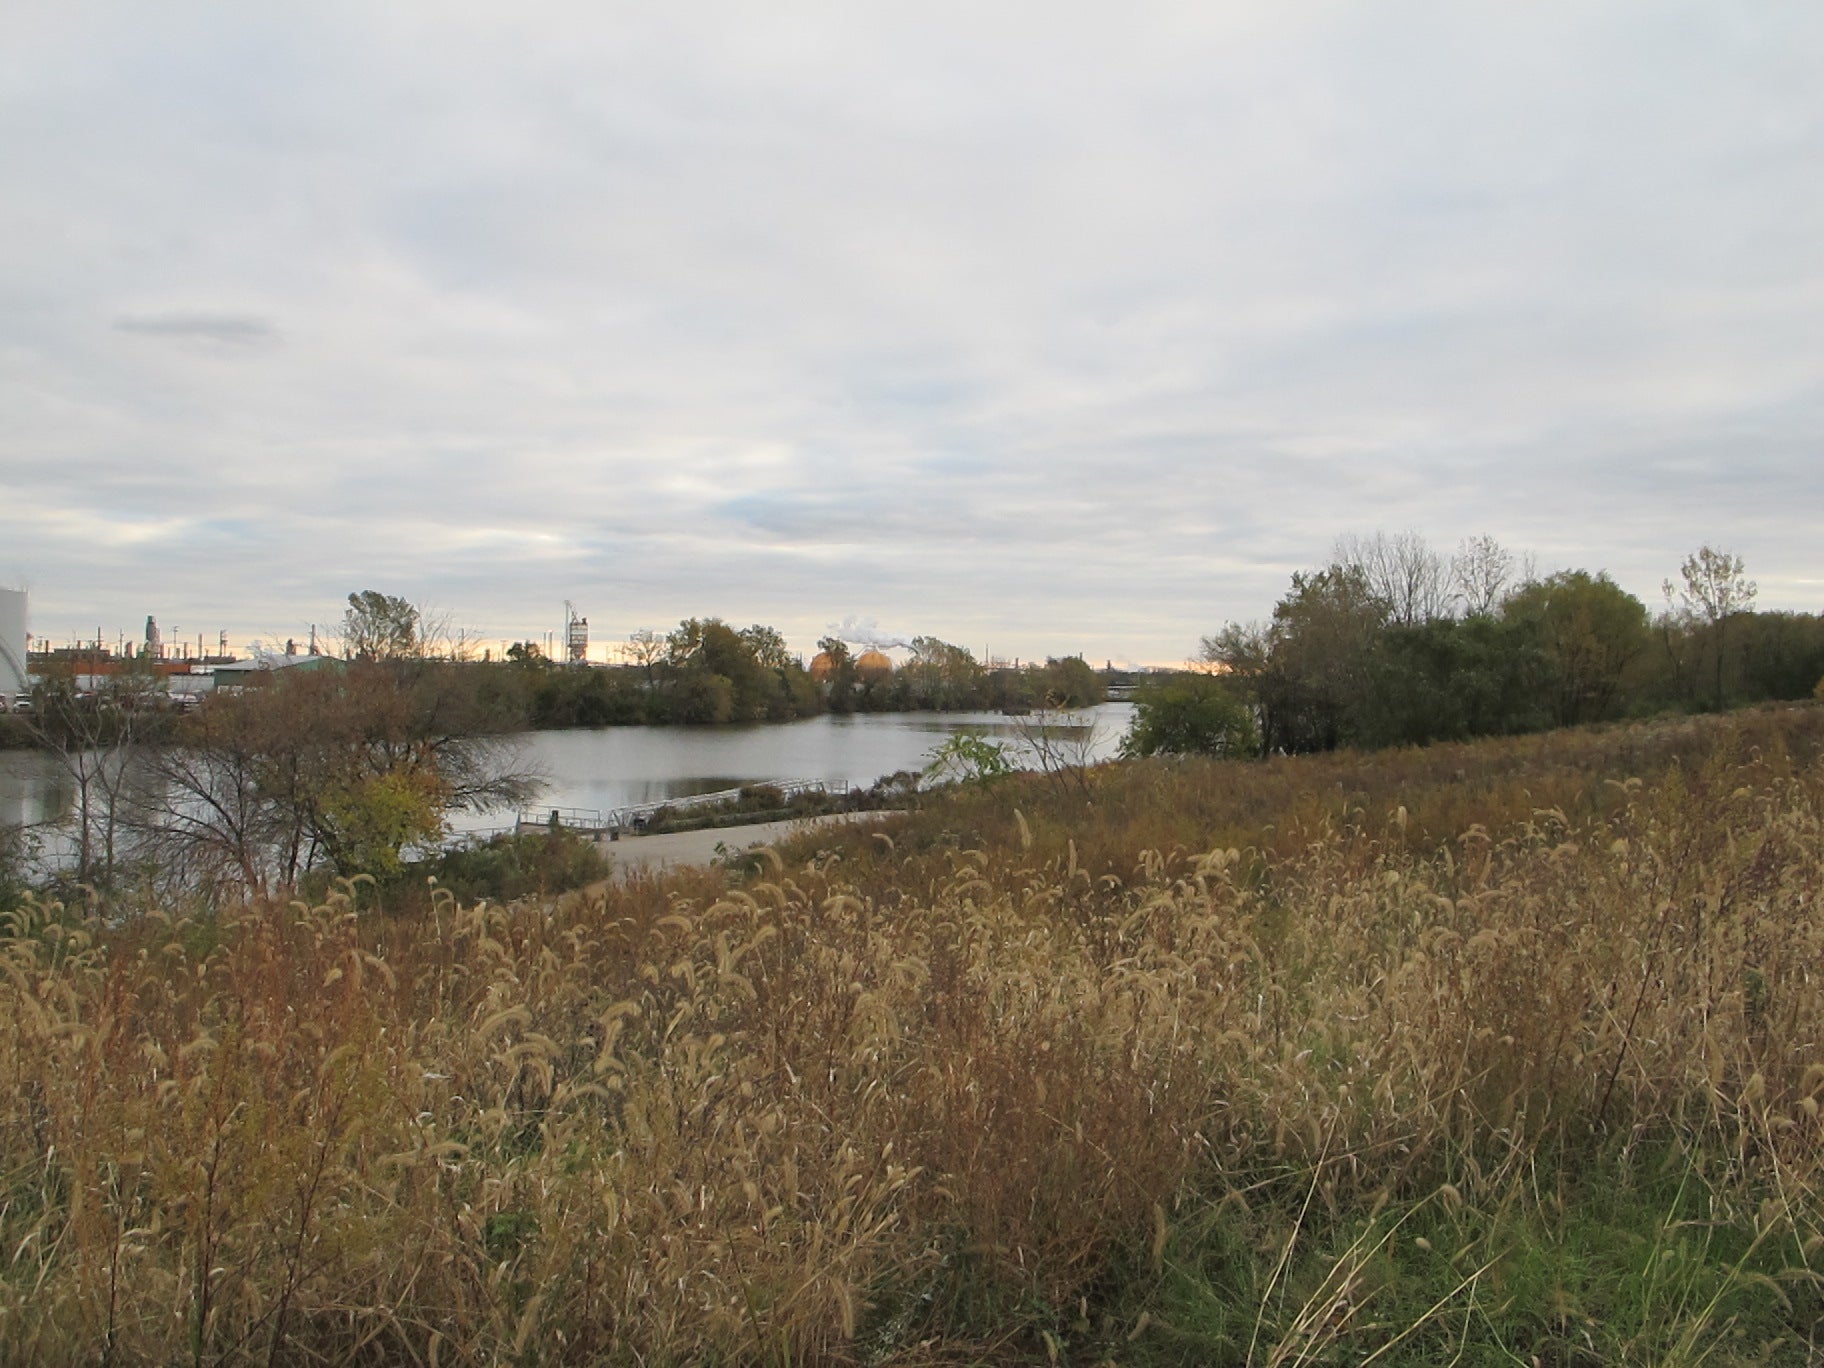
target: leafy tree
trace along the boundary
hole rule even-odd
[[[930,636],[917,636],[912,641],[913,658],[898,673],[906,707],[944,711],[977,708],[984,704],[984,672],[969,650]]]
[[[682,673],[669,687],[662,715],[666,720],[689,724],[719,724],[737,720],[734,688],[730,680],[721,675],[701,670]]]
[[[1746,577],[1744,559],[1724,551],[1715,550],[1706,544],[1686,558],[1680,569],[1681,582],[1677,587],[1668,579],[1662,589],[1674,620],[1686,624],[1702,624],[1708,628],[1709,646],[1714,658],[1714,706],[1720,709],[1724,704],[1725,642],[1731,617],[1748,610],[1758,591],[1756,583]]]
[[[1106,700],[1106,684],[1081,656],[1048,659],[1043,669],[1039,689],[1042,700],[1049,708],[1087,708]]]
[[[745,722],[790,716],[789,694],[780,673],[791,664],[784,654],[783,639],[771,628],[749,628],[753,636],[735,631],[719,619],[687,619],[670,637],[670,657],[675,667],[689,675],[704,675],[723,678],[729,687],[728,715],[717,720]],[[771,655],[785,663],[771,668],[756,655],[753,642],[759,639]],[[698,690],[698,698],[708,697]]]
[[[1250,694],[1260,720],[1263,747],[1294,752],[1333,749],[1349,738],[1351,714],[1367,685],[1367,655],[1387,623],[1388,608],[1360,567],[1337,564],[1312,573],[1294,573],[1290,592],[1276,604],[1271,624],[1249,629],[1233,624],[1205,643],[1205,659],[1230,671],[1233,682]]]
[[[1730,628],[1741,648],[1743,690],[1749,698],[1792,700],[1810,696],[1815,682],[1824,676],[1824,619],[1816,615],[1784,612],[1740,613]]]
[[[932,751],[924,775],[939,782],[959,782],[987,788],[1016,771],[1017,767],[1008,747],[1004,744],[970,732],[957,732]]]
[[[990,708],[1009,713],[1019,713],[1029,711],[1036,706],[1043,706],[1045,700],[1040,696],[1035,673],[1032,669],[1001,668],[990,672],[987,682],[987,703]]]
[[[808,672],[794,662],[780,671],[781,693],[786,717],[810,717],[818,715],[822,711],[823,699],[817,683]]]
[[[1258,732],[1251,709],[1222,678],[1208,674],[1188,672],[1146,681],[1137,692],[1135,721],[1123,743],[1123,752],[1134,757],[1161,754],[1203,754],[1234,757],[1256,753],[1259,747]]]
[[[1351,708],[1350,739],[1367,746],[1414,745],[1535,729],[1547,720],[1540,687],[1546,670],[1532,625],[1480,615],[1465,619],[1439,619],[1411,626],[1392,625],[1377,639],[1367,659],[1366,684]]]
[[[767,669],[784,669],[792,663],[792,658],[783,635],[775,628],[760,624],[756,624],[741,630],[737,635],[745,645],[755,661]]]
[[[539,674],[530,701],[530,720],[537,727],[589,727],[632,724],[646,720],[651,696],[641,685],[636,671],[592,667],[577,669],[546,669]]]
[[[1545,662],[1554,723],[1565,727],[1606,719],[1618,710],[1626,671],[1646,646],[1648,619],[1645,605],[1617,585],[1605,572],[1564,571],[1523,585],[1510,596],[1503,608],[1504,621],[1532,626]]]
[[[836,636],[827,636],[817,641],[819,653],[827,657],[830,663],[830,671],[825,681],[828,703],[831,711],[840,714],[850,713],[854,706],[854,696],[858,681],[855,659],[847,643]]]
[[[442,837],[448,829],[443,816],[447,797],[441,777],[434,766],[390,769],[327,787],[322,796],[321,823],[327,853],[340,873],[364,872],[383,877],[398,873],[402,866],[401,851],[409,845],[429,845]]]
[[[343,620],[342,635],[344,653],[350,658],[365,661],[415,659],[425,654],[424,622],[420,610],[407,600],[370,589],[350,594]]]
[[[710,625],[725,626],[720,618],[697,619],[691,618],[684,620],[666,636],[665,663],[675,670],[707,666],[704,654],[704,636]]]

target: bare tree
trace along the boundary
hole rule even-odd
[[[1042,772],[1061,797],[1073,788],[1087,802],[1094,802],[1089,773],[1094,766],[1103,733],[1098,719],[1048,704],[1031,713],[1012,719],[1011,729],[1017,741],[1013,752],[1024,765]]]
[[[260,714],[273,700],[263,692],[255,694],[224,694],[210,699],[195,717],[186,720],[179,744],[161,749],[148,759],[151,778],[132,816],[141,841],[167,883],[210,901],[230,887],[261,896],[308,861],[305,834],[298,805],[285,800],[296,795],[300,769],[285,756],[273,720]]]
[[[624,648],[624,654],[629,663],[643,669],[649,691],[654,685],[654,672],[658,664],[665,659],[668,647],[666,636],[649,628],[640,628],[631,633]]]
[[[1464,540],[1450,562],[1451,582],[1467,616],[1491,615],[1505,598],[1514,582],[1515,558],[1491,536],[1485,534]]]
[[[439,837],[451,810],[479,811],[525,801],[537,786],[533,777],[518,769],[511,741],[491,734],[492,720],[460,667],[429,665],[408,677],[381,664],[282,674],[261,688],[213,698],[185,724],[175,744],[149,759],[156,779],[138,813],[139,829],[169,875],[198,890],[239,888],[258,895],[289,885],[314,865],[327,864],[341,874],[396,871],[403,850]]]
[[[127,662],[125,668],[94,680],[94,688],[82,688],[74,671],[48,677],[37,690],[34,709],[24,717],[35,742],[57,760],[71,779],[76,797],[72,817],[76,846],[76,876],[80,881],[105,885],[114,881],[128,830],[126,798],[134,778],[133,761],[158,718],[159,683],[145,662]]]
[[[1332,558],[1337,566],[1359,572],[1373,595],[1385,604],[1389,622],[1403,626],[1414,626],[1448,616],[1454,599],[1450,574],[1444,560],[1416,533],[1410,531],[1391,536],[1378,532],[1369,537],[1350,535],[1337,540]]]

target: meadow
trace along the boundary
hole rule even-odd
[[[568,897],[387,911],[356,883],[319,905],[283,902],[205,916],[170,910],[103,925],[76,907],[27,901],[0,938],[0,1360],[10,1364],[1717,1364],[1809,1364],[1824,1320],[1824,1053],[1824,707],[1803,706],[1410,750],[1245,762],[1150,760],[964,785],[870,829],[828,829],[745,860]]]

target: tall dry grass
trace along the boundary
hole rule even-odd
[[[1820,717],[1815,709],[1420,752],[1255,766],[1132,765],[1096,775],[1086,790],[1039,783],[939,804],[882,832],[824,833],[742,881],[706,870],[554,906],[437,906],[414,917],[356,916],[345,899],[102,927],[57,906],[31,905],[0,949],[0,1361],[11,1363],[906,1363],[988,1361],[1391,1362],[1464,1306],[1525,1311],[1524,1271],[1487,1232],[1516,1204],[1562,1215],[1564,1183],[1650,1155],[1700,1158],[1709,1221],[1749,1231],[1757,1270],[1774,1257],[1789,1322],[1813,1315],[1824,1071]],[[1209,1252],[1223,1222],[1254,1271],[1226,1310],[1246,1331],[1195,1350],[1152,1294]],[[1438,1310],[1391,1318],[1398,1225],[1423,1208],[1462,1236]],[[1637,1361],[1694,1360],[1722,1305],[1684,1294],[1685,1321]],[[1315,1231],[1357,1231],[1326,1250]]]

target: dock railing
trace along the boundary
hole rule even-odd
[[[805,793],[848,793],[850,785],[845,781],[803,780],[770,780],[744,784],[738,787],[706,793],[686,795],[607,810],[555,807],[523,811],[518,814],[518,829],[557,828],[590,835],[632,833],[644,831],[659,811],[684,812],[736,802],[755,788],[775,790],[786,800]]]

